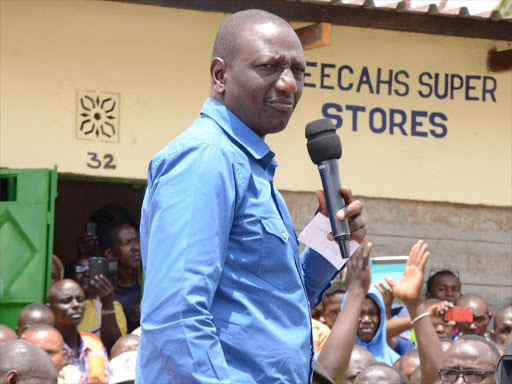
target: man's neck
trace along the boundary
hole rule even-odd
[[[68,326],[56,325],[57,330],[61,333],[65,343],[76,353],[78,353],[79,347],[79,336],[78,327],[76,326]]]
[[[117,280],[117,285],[126,287],[136,285],[138,282],[138,276],[140,272],[137,271],[132,268],[127,268],[120,265],[119,265],[118,269]]]

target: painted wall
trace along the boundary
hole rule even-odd
[[[0,1],[0,163],[2,167],[22,168],[58,166],[61,173],[144,180],[149,159],[170,140],[184,130],[197,115],[209,91],[209,60],[215,32],[226,15],[110,2]],[[341,126],[339,132],[344,148],[341,169],[342,180],[362,196],[505,206],[512,205],[512,73],[488,74],[485,65],[486,53],[491,47],[508,48],[512,43],[334,26],[331,46],[305,52],[309,64],[304,95],[286,131],[268,139],[280,165],[276,185],[285,191],[312,191],[321,187],[317,171],[310,161],[305,146],[304,129],[306,122],[326,116]],[[436,97],[433,87],[437,74],[440,81],[439,93],[444,95],[446,74],[451,88],[445,98]]]

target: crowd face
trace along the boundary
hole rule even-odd
[[[435,330],[439,338],[450,338],[455,329],[455,326],[449,325],[441,318],[436,316],[432,317],[431,316],[431,320]]]
[[[443,301],[447,301],[452,302],[454,305],[458,299],[462,296],[461,291],[461,285],[459,280],[456,276],[449,274],[443,274],[435,277],[432,287],[432,293],[425,295],[429,298],[437,298]]]
[[[323,316],[325,320],[326,324],[330,328],[332,328],[340,311],[341,305],[344,295],[343,293],[335,293],[335,294],[324,297],[322,304],[323,310]]]
[[[301,44],[297,36],[291,27],[282,26],[269,22],[267,23],[246,26],[239,41],[233,62],[226,64],[224,79],[225,83],[224,88],[223,102],[228,108],[258,135],[263,138],[267,134],[275,133],[284,130],[302,94],[305,68],[306,64]]]
[[[473,323],[459,323],[459,326],[464,334],[474,334],[480,336],[484,336],[491,318],[491,316],[488,311],[488,307],[486,303],[482,300],[477,298],[473,298],[469,300],[465,300],[464,299],[459,300],[458,304],[465,307],[470,308],[473,312]]]
[[[71,276],[73,280],[79,284],[83,291],[86,297],[93,297],[97,291],[93,287],[89,287],[88,281],[89,273],[89,259],[85,257],[76,260],[73,266],[73,270]]]
[[[508,306],[505,310],[500,311],[500,312],[496,318],[496,324],[495,329],[491,332],[491,336],[495,342],[504,345],[506,344],[506,340],[512,332],[512,306]]]
[[[443,364],[443,369],[456,370],[463,370],[467,378],[470,376],[481,376],[474,371],[490,371],[494,372],[496,363],[489,348],[484,342],[472,340],[456,340],[445,354],[445,358]],[[495,383],[494,374],[492,373],[483,374],[483,379],[481,383],[486,384]],[[461,373],[459,374],[455,383],[465,383]],[[452,378],[457,374],[452,371]],[[449,383],[452,381],[441,381],[444,383]]]
[[[59,332],[55,330],[40,330],[30,331],[30,330],[22,336],[22,338],[36,345],[48,353],[54,365],[57,372],[59,372],[65,364],[66,352],[63,345],[63,339]]]
[[[140,239],[137,231],[132,225],[126,225],[120,227],[115,230],[112,236],[113,238],[112,252],[118,259],[119,266],[123,267],[126,269],[139,269],[141,266],[141,262]]]
[[[85,296],[83,291],[77,283],[72,280],[63,280],[58,291],[55,293],[50,302],[50,307],[54,313],[56,326],[69,326],[73,325],[78,326],[82,320],[85,307]]]
[[[359,318],[358,328],[357,335],[361,341],[366,342],[370,342],[373,338],[377,331],[380,324],[380,309],[374,301],[368,297],[366,297],[362,304],[361,314]]]
[[[111,359],[116,357],[125,352],[134,351],[138,350],[139,341],[139,337],[135,335],[126,335],[119,338],[112,348],[111,353]]]

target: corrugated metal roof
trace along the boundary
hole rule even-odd
[[[376,8],[393,10],[398,12],[413,13],[424,13],[434,15],[465,17],[476,18],[480,19],[485,18],[493,20],[503,20],[512,21],[512,0],[399,0],[401,1],[393,0],[297,0],[300,2],[327,4],[335,6],[362,7],[366,9]]]

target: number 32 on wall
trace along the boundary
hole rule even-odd
[[[114,155],[107,153],[102,156],[95,152],[87,152],[88,160],[86,164],[88,168],[97,169],[116,169],[116,163],[115,165],[116,160]]]

